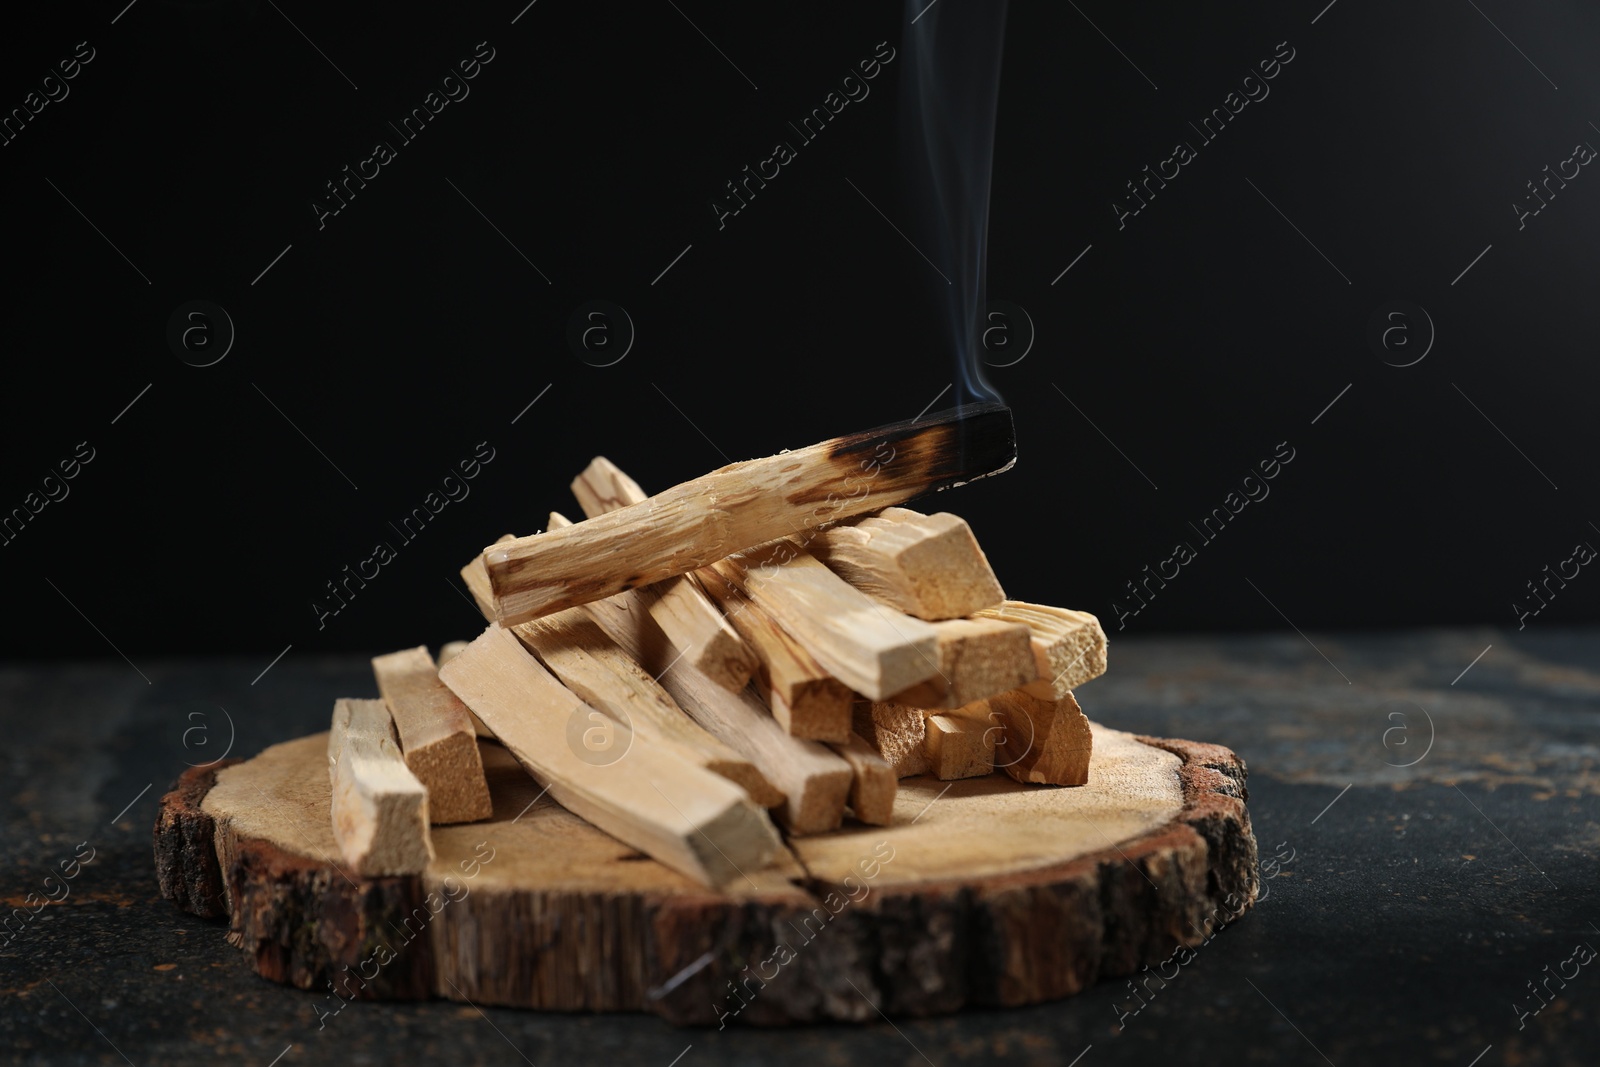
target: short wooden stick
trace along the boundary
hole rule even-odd
[[[937,635],[939,673],[928,680],[891,698],[891,702],[929,709],[953,710],[998,693],[1010,691],[1037,678],[1037,667],[1029,629],[1024,625],[987,618],[947,620],[931,623]]]
[[[890,825],[893,821],[893,810],[898,787],[898,776],[885,759],[866,741],[859,735],[851,732],[847,740],[829,746],[850,764],[854,776],[849,796],[851,812],[858,821],[875,825]]]
[[[1007,601],[999,607],[978,612],[978,617],[1025,624],[1032,631],[1039,678],[1026,687],[1028,692],[1043,699],[1059,700],[1082,684],[1104,674],[1107,664],[1107,639],[1098,619],[1090,613],[1017,601]]]
[[[899,779],[927,773],[928,763],[924,744],[926,737],[925,713],[918,708],[862,700],[856,703],[853,710],[853,730],[881,755]]]
[[[978,714],[946,713],[930,715],[926,721],[926,750],[930,773],[941,780],[951,780],[990,774],[994,768],[996,732],[982,716]]]
[[[996,767],[1021,782],[1061,785],[1082,785],[1087,782],[1093,746],[1091,726],[1073,695],[1069,693],[1058,700],[1042,699],[1022,690],[992,698],[987,702],[992,718],[1000,727],[995,758]]]
[[[377,877],[419,874],[434,857],[428,826],[429,810],[427,789],[407,767],[394,735],[390,712],[382,700],[340,699],[335,703],[328,743],[332,830],[346,865],[354,874]]]
[[[816,556],[857,588],[910,615],[929,621],[962,618],[980,609],[998,607],[1004,600],[1003,590],[966,521],[950,513],[925,515],[909,509],[892,507],[875,516],[825,529],[811,546]]]
[[[424,645],[374,658],[372,665],[379,691],[392,716],[406,764],[428,790],[430,820],[437,825],[484,820],[492,815],[493,807],[481,760],[472,715],[465,705],[439,681],[435,663]]]

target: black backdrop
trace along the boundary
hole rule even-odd
[[[566,482],[594,453],[615,459],[648,489],[737,459],[911,416],[935,401],[954,374],[925,305],[932,267],[897,231],[899,59],[720,230],[711,202],[882,41],[899,50],[909,15],[895,4],[453,4],[412,6],[140,0],[31,11],[4,39],[0,109],[37,107],[0,149],[5,204],[5,459],[0,511],[40,507],[2,546],[8,655],[300,654],[470,637],[479,627],[455,571],[502,531],[532,532],[551,508],[574,512]],[[945,494],[936,504],[969,517],[1011,594],[1097,612],[1116,635],[1189,629],[1453,624],[1516,628],[1527,582],[1564,566],[1527,626],[1595,619],[1600,581],[1566,562],[1582,540],[1600,544],[1591,461],[1599,187],[1573,146],[1600,142],[1600,8],[1460,2],[1213,5],[1013,4],[999,101],[989,297],[1023,309],[1037,335],[1022,359],[989,378],[1015,409],[1021,456],[1013,473]],[[423,505],[482,441],[494,456],[409,544],[388,525]],[[462,62],[493,51],[409,144],[388,127]],[[609,348],[583,362],[567,341],[573,313],[590,300],[626,311],[634,341],[614,310]],[[397,555],[336,615],[318,618],[325,585],[390,541]],[[311,205],[382,138],[396,157],[322,221]],[[1259,462],[1293,451],[1212,542],[1197,527]],[[168,341],[168,322],[192,300],[208,315],[190,348]],[[1138,609],[1124,587],[1148,566],[1174,576]],[[1148,168],[1171,176],[1140,211],[1125,184]],[[1014,310],[996,363],[1012,363],[1028,329]],[[1212,109],[1238,109],[1210,141],[1199,126]]]

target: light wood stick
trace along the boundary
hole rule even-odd
[[[989,774],[994,770],[996,732],[982,716],[983,704],[972,714],[948,713],[927,716],[925,745],[930,773],[941,780],[952,780]]]
[[[853,777],[850,766],[818,742],[789,737],[749,687],[737,695],[727,692],[677,655],[639,602],[626,593],[584,606],[596,623],[647,671],[651,672],[684,711],[711,734],[745,756],[785,795],[784,804],[776,810],[786,827],[794,834],[821,833],[839,827]]]
[[[1022,690],[992,698],[987,702],[993,720],[1001,726],[995,758],[996,766],[1018,781],[1070,786],[1087,784],[1093,744],[1090,724],[1071,692],[1058,700],[1042,699]]]
[[[1012,690],[1037,678],[1037,667],[1032,642],[1032,633],[1026,625],[985,618],[948,620],[931,623],[937,634],[939,673],[929,680],[891,698],[891,702],[928,709],[957,709],[989,696]]]
[[[922,514],[906,508],[890,507],[878,515],[823,530],[812,546],[814,555],[856,587],[910,615],[929,621],[962,618],[980,609],[998,607],[1004,600],[1003,590],[966,521],[950,513]]]
[[[1028,692],[1043,699],[1059,700],[1084,683],[1106,673],[1107,638],[1097,618],[1090,613],[1017,601],[1006,601],[1001,607],[977,612],[978,617],[1025,624],[1033,633],[1033,645],[1038,668],[1038,680],[1026,686]]]
[[[563,531],[550,531],[488,548],[485,555],[500,622],[510,624],[679,575],[782,536],[805,535],[819,525],[875,510],[1008,469],[1015,462],[1015,439],[1010,410],[996,404],[982,404],[836,439],[771,457],[733,464]]]
[[[850,764],[854,777],[849,795],[849,802],[853,815],[858,821],[875,825],[890,825],[893,820],[893,809],[898,786],[898,776],[886,760],[867,741],[852,731],[845,742],[829,744],[831,748]]]
[[[439,680],[436,666],[425,645],[375,658],[371,661],[379,691],[392,716],[406,765],[428,791],[430,821],[436,825],[484,820],[492,815],[493,807],[481,760],[471,712]]]
[[[483,553],[480,553],[462,567],[459,573],[475,603],[486,619],[492,622],[496,620],[496,610],[493,593]],[[496,545],[515,540],[515,535],[506,534],[497,539]]]
[[[494,621],[494,606],[486,567],[481,552],[460,569],[460,574],[480,612],[490,621]],[[439,660],[440,667],[460,651],[465,649],[470,642],[457,641],[449,643],[441,649]],[[472,719],[476,733],[481,738],[495,740],[493,733],[476,714],[472,712]],[[497,544],[514,539],[514,535],[506,534],[498,538]]]
[[[379,877],[420,874],[434,856],[428,829],[429,809],[427,789],[407,767],[394,735],[390,713],[382,700],[339,699],[334,706],[328,744],[332,830],[346,865],[356,875]]]
[[[899,779],[927,773],[928,763],[924,744],[926,737],[925,714],[921,709],[892,704],[857,701],[853,714],[853,730],[881,755]]]
[[[885,606],[855,589],[790,540],[766,545],[713,564],[712,569],[743,595],[768,612],[827,672],[860,694],[875,700],[885,699],[938,674],[938,636],[931,625]]]
[[[741,786],[760,807],[769,808],[782,803],[785,796],[754,765],[689,718],[658,683],[598,627],[581,608],[572,608],[513,627],[512,631],[558,679],[586,703],[629,725],[639,740],[676,747],[686,759]]]
[[[649,613],[671,642],[703,673],[733,693],[743,689],[757,669],[757,659],[740,635],[690,576],[665,579],[647,588],[645,595]],[[586,515],[591,518],[648,499],[639,485],[606,458],[597,456],[570,485]]]
[[[767,863],[781,846],[767,815],[738,786],[680,758],[677,753],[645,743],[634,743],[630,730],[587,705],[550,675],[510,632],[493,625],[440,671],[441,679],[490,726],[504,745],[557,802],[604,831],[683,874],[712,886],[722,886]],[[603,763],[571,740],[597,720],[606,725],[615,745],[628,745],[617,758],[609,747]]]
[[[743,596],[712,567],[695,571],[695,577],[710,596],[716,600],[758,659],[757,683],[774,716],[792,737],[846,743],[851,727],[851,710],[856,696],[848,686],[827,674],[813,656],[787,633],[765,609]]]

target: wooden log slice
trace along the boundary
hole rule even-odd
[[[1244,763],[1228,749],[1194,742],[1143,738],[1096,726],[1089,785],[1070,788],[1024,785],[1000,775],[946,782],[920,777],[901,780],[891,826],[849,825],[833,833],[793,840],[777,865],[748,873],[722,892],[706,889],[591,827],[552,802],[497,744],[481,750],[495,808],[489,822],[433,828],[436,859],[422,876],[361,879],[341,867],[331,833],[324,735],[279,744],[238,765],[188,772],[164,798],[154,835],[162,893],[193,914],[230,914],[230,936],[265,977],[346,999],[431,997],[552,1010],[647,1011],[686,1024],[777,1023],[941,1014],[968,1005],[1021,1005],[1062,997],[1199,943],[1254,902],[1258,884],[1256,843],[1249,823]],[[214,852],[194,846],[209,834]]]

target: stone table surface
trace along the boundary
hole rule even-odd
[[[1249,807],[1262,850],[1265,900],[1219,933],[1167,980],[1104,984],[1068,1001],[940,1018],[782,1029],[678,1029],[646,1015],[555,1015],[445,1003],[355,1004],[319,1022],[319,996],[260,980],[224,938],[225,926],[181,913],[158,895],[152,866],[151,829],[159,797],[183,768],[325,728],[335,697],[376,694],[363,657],[285,658],[254,683],[262,662],[238,660],[10,664],[0,667],[0,721],[7,764],[0,804],[6,910],[18,909],[0,943],[0,1056],[12,1063],[364,1064],[389,1062],[701,1065],[958,1064],[1459,1064],[1600,1064],[1600,960],[1588,962],[1600,934],[1600,629],[1510,633],[1459,630],[1300,636],[1296,633],[1113,641],[1110,673],[1077,693],[1089,716],[1118,729],[1220,743],[1241,753],[1251,768]],[[68,896],[31,914],[28,894]]]

